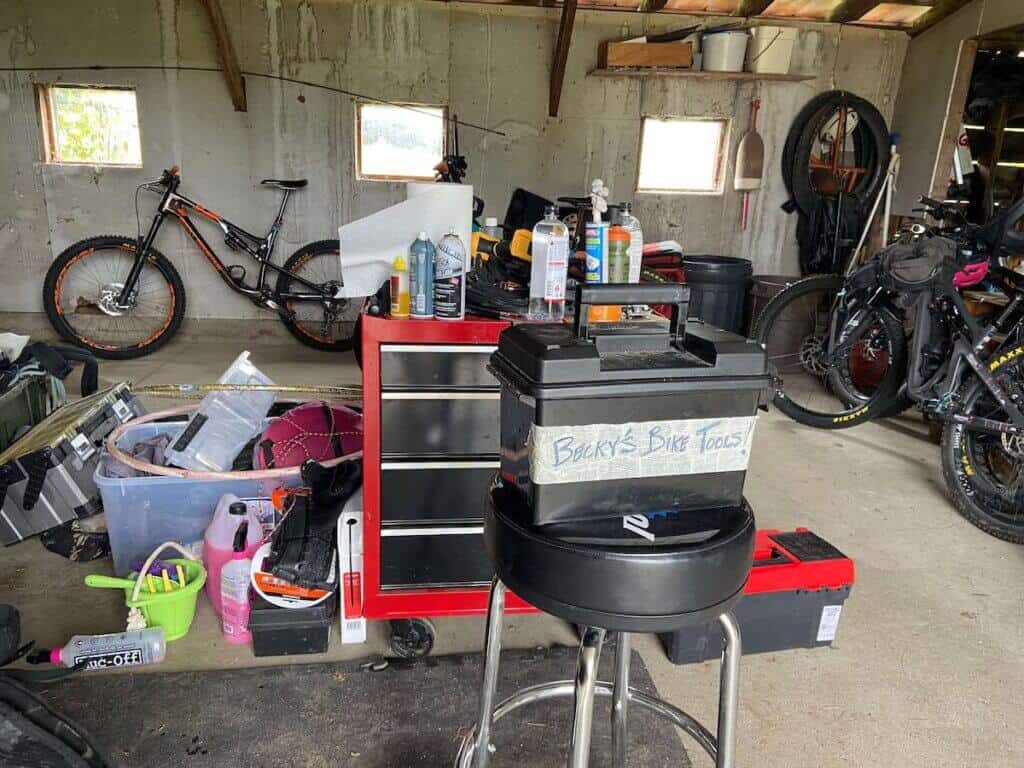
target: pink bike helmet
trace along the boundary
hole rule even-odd
[[[300,466],[307,460],[325,461],[362,450],[362,416],[358,412],[339,404],[322,401],[314,401],[297,406],[272,421],[254,445],[253,466],[257,469],[268,469]]]

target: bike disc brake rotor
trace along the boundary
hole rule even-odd
[[[118,299],[124,286],[123,283],[110,282],[100,287],[96,303],[97,308],[106,315],[112,317],[121,317],[130,312],[135,300],[137,293],[137,289],[132,291],[129,296],[129,301],[127,306],[122,306],[118,303]]]
[[[800,345],[799,356],[801,367],[808,373],[821,377],[825,376],[829,370],[829,366],[823,361],[824,353],[824,340],[819,336],[811,335],[804,338]]]
[[[1004,452],[1018,461],[1024,460],[1024,435],[1016,434],[1018,435],[1001,434],[1001,445]]]

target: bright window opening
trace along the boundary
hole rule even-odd
[[[723,191],[722,170],[728,123],[722,120],[675,118],[656,119],[647,117],[643,122],[637,191],[651,193],[719,194]]]
[[[124,166],[142,166],[142,157],[136,96],[135,89],[61,85],[41,85],[38,90],[45,162],[49,163]]]
[[[446,112],[445,108],[415,105],[397,105],[364,103],[357,106],[357,142],[358,174],[359,178],[393,181],[434,179],[434,167],[442,161],[445,143]]]

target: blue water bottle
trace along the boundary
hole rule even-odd
[[[409,273],[410,283],[410,316],[422,318],[433,317],[434,313],[434,304],[433,300],[435,248],[425,232],[420,232],[410,249]]]

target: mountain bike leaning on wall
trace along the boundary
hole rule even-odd
[[[48,270],[43,289],[44,308],[52,325],[65,339],[107,359],[137,358],[155,352],[177,332],[184,316],[186,301],[185,289],[176,268],[152,245],[163,222],[171,216],[179,223],[230,289],[249,298],[256,306],[276,312],[288,330],[305,345],[326,351],[350,350],[354,325],[364,301],[340,297],[342,282],[339,240],[314,241],[297,250],[281,267],[273,263],[272,256],[290,194],[307,186],[307,180],[264,179],[261,184],[284,192],[277,215],[265,237],[252,234],[177,191],[182,181],[176,165],[154,180],[138,187],[161,193],[161,200],[146,236],[103,235],[74,243],[59,255]],[[255,283],[247,283],[244,265],[225,265],[198,230],[191,217],[193,213],[216,224],[222,231],[226,245],[251,257],[259,265]],[[271,287],[270,272],[277,273],[276,284]]]
[[[812,277],[788,287],[767,305],[754,332],[772,360],[776,405],[799,423],[822,428],[849,428],[878,416],[897,412],[912,404],[944,425],[941,454],[944,479],[959,512],[974,525],[999,538],[1024,544],[1024,277],[1003,265],[1007,257],[1024,251],[1024,234],[1017,228],[1024,219],[1024,199],[984,226],[969,225],[956,210],[934,200],[921,198],[929,217],[946,225],[909,232],[846,276]],[[981,318],[972,314],[961,291],[970,287],[989,300],[993,309]],[[873,368],[863,360],[882,361]]]

